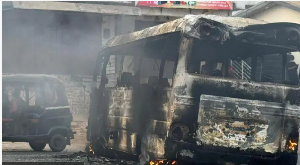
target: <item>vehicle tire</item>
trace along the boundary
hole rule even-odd
[[[41,142],[29,142],[30,147],[35,151],[43,151],[44,147],[45,149],[46,143],[42,142]]]
[[[54,134],[53,136],[52,134],[49,144],[49,146],[53,152],[60,152],[64,150],[67,144],[66,137],[65,137],[60,134]]]

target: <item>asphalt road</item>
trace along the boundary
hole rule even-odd
[[[59,153],[53,152],[52,152],[47,144],[46,148],[41,152],[35,152],[31,149],[27,143],[15,143],[3,142],[2,145],[2,161],[5,162],[84,162],[85,164],[102,165],[134,165],[138,163],[136,162],[132,162],[120,160],[104,158],[105,157],[97,158],[93,157],[89,157],[83,152],[82,152],[85,146],[85,145],[80,144],[76,143],[72,145],[67,147],[64,151]]]
[[[81,152],[76,148],[66,148],[65,151],[58,153],[52,152],[48,146],[44,149],[46,150],[42,152],[35,152],[31,150],[29,146],[26,145],[26,143],[20,148],[19,149],[20,145],[18,145],[18,150],[14,147],[10,147],[10,149],[7,148],[6,144],[2,143],[4,147],[2,150],[2,161],[5,162],[85,162],[83,163],[87,164],[112,165],[134,165],[138,163],[136,162],[130,162],[126,161],[118,160],[103,158],[99,158],[87,157],[85,153]],[[298,161],[297,165],[300,165],[300,156],[298,153]],[[14,145],[9,145],[12,146]]]
[[[135,165],[138,163],[136,162],[129,162],[121,160],[108,159],[103,157],[104,158],[98,158],[83,156],[84,155],[78,156],[69,156],[73,154],[73,153],[66,152],[60,153],[56,153],[49,151],[42,152],[24,151],[4,151],[6,152],[2,152],[2,161],[5,162],[84,162],[84,164],[103,165]]]
[[[85,162],[83,163],[87,164],[112,165],[117,165],[115,164],[124,165],[131,164],[129,165],[138,164],[135,162],[128,162],[117,160],[109,160],[105,158],[99,159],[91,158],[87,159],[87,157],[83,156],[76,156],[71,158],[65,157],[72,154],[72,152],[55,153],[50,151],[39,152],[27,151],[5,151],[3,152],[2,153],[2,161],[5,162]],[[300,165],[300,157],[298,154],[298,165]]]
[[[55,158],[56,155],[71,154],[66,152],[64,153],[56,153],[49,151],[42,152],[24,151],[5,151],[3,152],[2,153],[2,161],[5,162],[66,162],[71,161],[67,158]]]

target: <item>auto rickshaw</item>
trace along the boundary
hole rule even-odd
[[[74,138],[74,133],[71,128],[71,123],[73,119],[65,92],[64,86],[58,77],[46,75],[11,74],[2,76],[2,140],[10,142],[28,142],[31,148],[35,151],[42,151],[45,147],[47,143],[53,152],[60,152],[64,150],[67,145],[71,145],[70,140]]]

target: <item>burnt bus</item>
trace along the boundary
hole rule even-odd
[[[96,154],[111,156],[123,153],[139,157],[141,164],[158,161],[175,163],[181,161],[194,163],[241,164],[296,164],[299,136],[298,132],[300,108],[300,90],[299,85],[292,85],[286,81],[279,83],[272,82],[270,78],[263,77],[262,70],[272,66],[263,66],[262,60],[269,55],[277,55],[282,57],[282,68],[286,68],[286,57],[288,53],[300,50],[300,25],[292,23],[270,23],[249,19],[233,17],[224,17],[208,15],[188,15],[183,18],[179,19],[125,35],[117,36],[109,40],[98,56],[94,73],[87,138],[89,142],[89,148]],[[232,72],[232,61],[249,61],[248,75],[249,79],[243,79]],[[117,80],[116,85],[112,87],[108,85],[113,61]],[[286,69],[282,69],[282,76],[284,80],[286,76]],[[100,81],[99,85],[95,84]]]

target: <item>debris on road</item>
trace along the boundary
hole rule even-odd
[[[75,152],[71,154],[65,155],[67,154],[61,155],[55,155],[54,158],[66,158],[70,160],[71,161],[77,161],[84,162],[88,164],[93,164],[110,165],[110,164],[117,165],[136,165],[139,163],[135,161],[127,161],[119,159],[112,159],[104,157],[92,155],[82,151],[78,151],[80,152]]]

